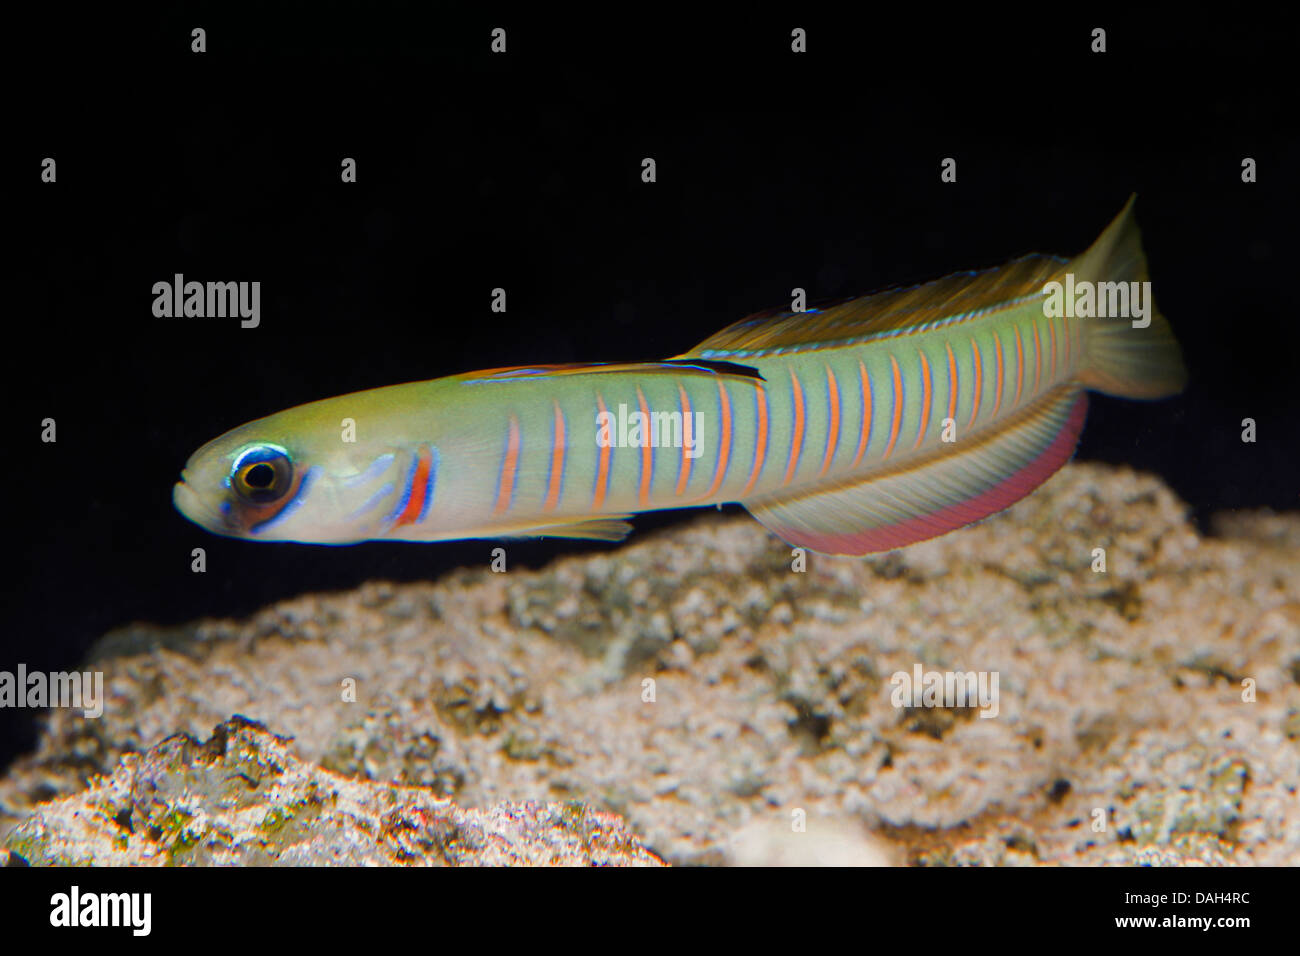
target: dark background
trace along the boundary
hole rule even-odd
[[[1297,506],[1295,226],[1298,151],[1289,31],[1251,7],[1248,22],[1184,11],[950,12],[806,14],[801,6],[728,18],[626,5],[590,17],[343,9],[311,4],[233,16],[214,7],[99,16],[52,6],[37,21],[9,22],[6,171],[12,272],[4,354],[7,628],[0,642],[0,669],[69,670],[103,632],[138,620],[175,625],[204,615],[239,616],[301,591],[350,588],[368,579],[420,580],[488,557],[489,542],[318,547],[221,540],[188,523],[171,508],[171,487],[190,452],[228,428],[288,406],[353,390],[508,364],[665,357],[683,351],[737,317],[786,302],[796,285],[815,299],[865,293],[1040,251],[1074,255],[1090,243],[1134,190],[1158,301],[1182,341],[1192,378],[1182,397],[1149,405],[1095,396],[1078,455],[1160,473],[1203,524],[1218,509]],[[244,331],[235,319],[154,319],[151,286],[178,271],[192,279],[262,281],[262,327]],[[34,742],[36,713],[0,710],[0,767]],[[545,540],[512,545],[512,564],[540,564],[557,554],[607,546]],[[638,518],[640,530],[690,518],[678,511]],[[791,27],[809,30],[809,54],[789,53]],[[508,54],[489,54],[489,29],[508,29]],[[1107,27],[1109,53],[1089,53],[1091,27]],[[189,53],[191,27],[208,29],[208,53]],[[42,157],[58,160],[58,184],[38,182]],[[339,182],[342,157],[358,160],[358,184]],[[58,444],[39,442],[42,418],[58,420]],[[1240,182],[1242,157],[1258,160],[1259,183]],[[957,158],[958,183],[940,183],[940,160]],[[509,312],[489,312],[494,286],[507,288]],[[207,548],[208,573],[189,572],[194,546]],[[1258,444],[1239,441],[1245,416],[1258,420]],[[658,183],[639,181],[644,156],[657,159]]]

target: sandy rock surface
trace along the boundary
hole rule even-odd
[[[590,811],[579,802],[504,804],[485,810],[463,810],[422,788],[370,783],[342,777],[296,759],[282,738],[241,717],[219,724],[206,742],[176,734],[142,754],[126,754],[112,776],[96,779],[86,792],[45,804],[8,835],[9,862],[50,865],[663,865],[637,842],[617,815]]]
[[[0,829],[8,847],[40,858],[74,854],[79,837],[65,825],[69,804],[38,802],[83,792],[94,774],[110,774],[77,799],[101,802],[145,761],[165,767],[154,747],[178,731],[201,741],[237,713],[283,735],[286,775],[383,784],[364,793],[419,793],[412,800],[490,830],[471,808],[531,806],[533,843],[518,834],[496,860],[543,861],[558,838],[565,862],[611,861],[693,863],[1300,864],[1300,515],[1236,514],[1216,522],[1214,537],[1199,536],[1180,503],[1157,478],[1083,463],[1068,467],[1031,498],[977,526],[888,555],[859,559],[807,555],[806,571],[793,571],[791,550],[746,516],[709,515],[611,550],[558,559],[541,570],[466,570],[428,584],[368,583],[349,593],[308,595],[267,608],[247,621],[204,621],[172,631],[141,625],[112,633],[96,650],[109,701],[102,719],[54,711],[37,749],[0,780]],[[968,707],[894,706],[892,674],[924,670],[997,673],[997,716]],[[374,839],[362,850],[342,824],[310,860],[397,862],[392,848]],[[114,851],[86,833],[86,852],[102,862],[153,852],[131,838]],[[559,805],[609,836],[594,849],[565,830]],[[1096,548],[1105,549],[1105,572],[1094,571]]]

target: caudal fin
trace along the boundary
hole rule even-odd
[[[1106,301],[1112,314],[1115,304],[1127,303],[1127,317],[1084,318],[1085,364],[1078,380],[1085,387],[1116,396],[1143,399],[1163,398],[1180,392],[1186,383],[1186,372],[1179,347],[1168,321],[1159,313],[1149,292],[1147,264],[1133,210],[1135,194],[1091,247],[1071,262],[1066,271],[1073,272],[1076,289],[1081,281],[1093,283],[1097,306]],[[1144,305],[1146,315],[1139,317],[1134,306]],[[1137,282],[1140,299],[1131,295]]]

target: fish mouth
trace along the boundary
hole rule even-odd
[[[220,533],[224,532],[224,525],[216,510],[208,505],[201,496],[188,482],[189,472],[183,470],[181,478],[173,487],[173,505],[187,519],[209,530]]]

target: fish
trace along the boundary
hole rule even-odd
[[[1160,399],[1182,391],[1187,374],[1173,330],[1150,298],[1148,268],[1134,214],[1134,195],[1090,248],[1072,259],[1034,254],[991,268],[797,310],[773,309],[735,322],[679,356],[648,362],[594,362],[499,368],[376,388],[297,406],[237,427],[203,446],[190,457],[172,494],[179,513],[211,532],[250,540],[340,545],[372,540],[432,541],[539,537],[617,541],[629,534],[631,516],[646,511],[738,503],[788,545],[827,554],[862,555],[898,548],[956,530],[1005,509],[1040,486],[1072,457],[1085,420],[1088,391],[1135,399]]]

